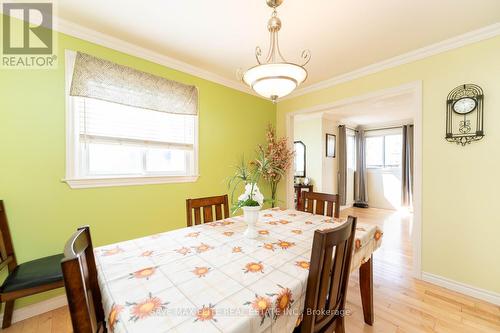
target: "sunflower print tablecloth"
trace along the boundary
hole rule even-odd
[[[114,244],[95,249],[99,280],[108,331],[113,332],[190,332],[292,332],[299,318],[303,308],[314,230],[336,227],[345,221],[292,210],[277,209],[261,210],[258,225],[259,237],[254,240],[244,238],[243,233],[246,227],[242,217],[236,217]],[[375,226],[358,223],[351,270],[357,269],[381,245],[382,231]]]

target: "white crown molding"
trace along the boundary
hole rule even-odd
[[[290,95],[280,99],[280,101],[291,99],[309,93],[334,86],[385,70],[422,59],[484,40],[500,35],[500,23],[496,23],[437,43],[436,43],[389,59],[363,67],[345,74],[333,77],[327,80],[322,81],[303,88],[298,89]]]
[[[207,70],[191,65],[187,63],[167,56],[162,54],[136,45],[123,40],[98,31],[84,27],[77,24],[55,16],[53,30],[74,37],[106,47],[118,51],[150,61],[166,67],[186,73],[242,92],[248,94],[262,98],[242,83],[236,80],[231,80]],[[13,16],[18,19],[23,20],[23,17]],[[0,7],[0,13],[4,12]]]
[[[54,21],[54,30],[78,38],[137,57],[165,66],[172,69],[181,71],[206,80],[264,99],[236,79],[232,80],[209,71],[122,40],[92,29],[87,28],[72,22],[56,17]],[[280,99],[280,101],[286,100],[353,80],[368,75],[428,57],[500,35],[500,23],[496,23],[416,50],[346,73],[299,89],[291,94]]]
[[[423,272],[422,275],[422,280],[445,288],[454,291],[488,302],[496,305],[500,307],[500,294],[490,291],[482,289],[462,283],[443,277],[434,274]]]
[[[259,97],[261,97],[253,93],[242,83],[235,80],[231,80],[211,72],[170,57],[133,44],[111,36],[82,26],[60,18],[55,18],[54,30],[75,37],[118,51],[150,61],[167,67],[176,70],[213,82],[217,83],[236,90]]]

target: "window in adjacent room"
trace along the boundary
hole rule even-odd
[[[91,82],[82,82],[84,87],[75,89],[75,80],[83,80],[77,75],[67,75],[68,120],[67,181],[72,187],[86,187],[194,181],[197,176],[197,114],[188,110],[184,113],[183,106],[189,107],[188,100],[184,101],[182,96],[170,99],[168,95],[161,99],[156,98],[165,91],[155,91],[163,86],[162,79],[145,73],[138,74],[139,80],[134,81],[135,70],[125,67],[114,82],[107,78],[99,78]],[[92,77],[92,71],[103,71],[110,67],[98,68],[100,59],[90,57],[83,64],[75,63],[75,52],[68,52],[67,57],[74,66],[91,66],[90,70],[84,67],[83,81]],[[152,88],[147,83],[142,87],[141,82],[148,75],[155,81]],[[124,80],[119,76],[126,75],[128,70],[132,74]],[[106,76],[118,74],[112,69]],[[116,65],[115,69],[122,71],[122,66]],[[177,92],[185,87],[180,86]],[[73,73],[72,67],[68,72]],[[109,92],[102,92],[108,88]],[[170,109],[169,102],[173,103]]]
[[[366,163],[368,168],[389,168],[400,167],[401,163],[402,147],[402,134],[396,133],[394,131],[386,132],[388,134],[378,134],[374,131],[366,136]]]
[[[356,143],[355,132],[349,129],[347,129],[347,138],[346,136],[347,142],[347,168],[356,171]]]

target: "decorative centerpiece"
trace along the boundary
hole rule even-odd
[[[243,212],[244,219],[247,224],[247,228],[244,234],[245,237],[253,239],[258,237],[258,233],[256,229],[256,224],[258,220],[260,211],[264,202],[264,197],[260,191],[256,183],[245,184],[245,193],[238,197],[238,202],[235,207],[241,208]]]
[[[247,165],[243,158],[240,165],[236,166],[236,172],[230,179],[228,183],[229,188],[232,189],[231,194],[231,200],[233,204],[233,214],[237,212],[239,209],[243,209],[244,219],[247,224],[247,228],[244,234],[246,238],[258,238],[258,233],[255,227],[259,217],[259,213],[265,201],[266,201],[258,186],[258,184],[264,170],[269,167],[269,161],[263,154],[259,154],[259,157],[254,161]],[[234,202],[234,193],[242,187],[244,184],[244,193],[239,196],[237,202]]]

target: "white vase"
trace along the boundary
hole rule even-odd
[[[259,217],[259,211],[261,210],[261,206],[244,206],[246,207],[242,207],[244,214],[244,220],[247,224],[247,228],[244,233],[244,237],[251,239],[257,238],[259,235],[256,229],[256,225]]]

